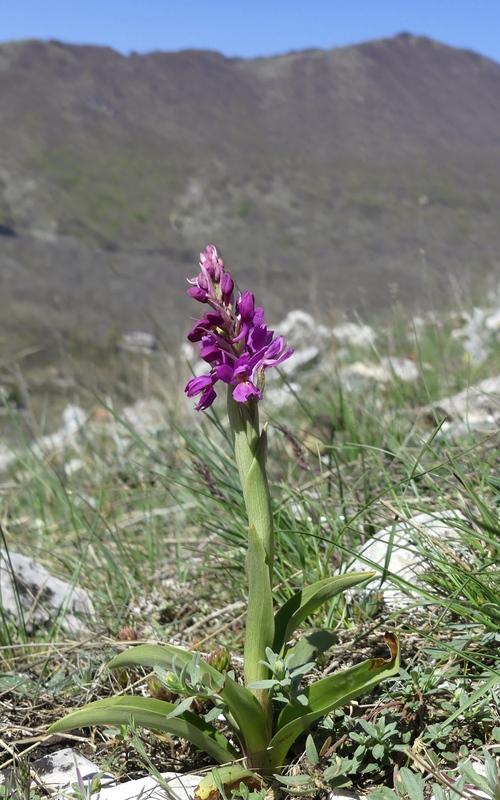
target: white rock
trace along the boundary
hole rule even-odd
[[[486,318],[484,322],[485,328],[491,331],[496,331],[500,330],[500,309],[498,309],[492,313],[488,316]]]
[[[195,774],[161,773],[161,777],[168,787],[166,791],[154,777],[146,777],[118,784],[115,783],[114,776],[107,772],[101,773],[99,767],[70,747],[37,760],[32,765],[32,771],[36,778],[38,787],[47,789],[54,800],[66,800],[74,784],[78,784],[78,772],[85,787],[90,786],[94,779],[99,779],[101,784],[99,792],[92,796],[99,800],[173,800],[192,800],[195,791],[203,776]],[[328,800],[360,800],[360,795],[348,790],[336,789],[327,795]],[[0,774],[0,785],[4,782]]]
[[[341,382],[347,391],[362,391],[377,383],[389,383],[391,380],[391,375],[387,368],[381,365],[371,365],[358,361],[339,369],[339,375]]]
[[[390,356],[392,357],[382,357],[379,364],[367,364],[360,361],[341,367],[339,374],[341,381],[347,391],[362,391],[374,384],[388,384],[393,383],[395,378],[404,382],[413,382],[417,380],[420,374],[418,365],[412,359]]]
[[[376,331],[369,325],[350,322],[346,322],[341,324],[337,325],[332,328],[332,334],[335,340],[341,344],[348,344],[352,346],[365,347],[370,347],[375,343],[376,337]]]
[[[38,759],[31,767],[42,785],[56,794],[51,796],[62,799],[68,796],[67,791],[78,782],[78,771],[84,784],[89,786],[96,777],[101,781],[100,791],[95,797],[99,800],[135,800],[139,798],[151,800],[171,800],[172,794],[165,791],[153,777],[147,777],[118,784],[112,774],[105,772],[103,775],[98,767],[71,747]],[[168,785],[170,792],[175,792],[175,796],[181,800],[190,800],[194,795],[194,791],[202,779],[201,775],[170,773],[162,773],[162,777]]]
[[[484,800],[491,800],[492,794],[484,791],[480,789],[474,784],[466,782],[463,787],[462,791],[466,792],[466,796],[472,796],[475,798],[484,798]],[[487,771],[485,762],[480,760],[479,756],[474,756],[467,760],[474,772],[483,779],[487,777]],[[430,800],[435,800],[435,795],[431,794]],[[498,764],[498,758],[497,760],[497,766]]]
[[[494,430],[500,426],[500,375],[481,380],[478,384],[470,386],[454,395],[440,400],[432,404],[438,421],[446,417],[441,429],[442,432],[456,436],[462,436],[474,430],[487,432]]]
[[[65,632],[72,635],[88,633],[88,628],[79,617],[91,617],[95,613],[92,601],[88,593],[80,587],[74,586],[52,575],[42,566],[30,558],[18,553],[12,552],[7,553],[0,549],[0,595],[4,611],[12,615],[18,624],[24,624],[28,632],[40,627],[47,628],[57,621]]]
[[[144,800],[172,800],[173,796],[181,800],[191,800],[194,796],[194,792],[202,779],[201,775],[192,774],[162,773],[162,777],[168,784],[168,791],[164,790],[152,776],[135,780],[115,786],[103,787],[99,796],[99,800]]]
[[[281,407],[295,403],[296,403],[296,398],[293,393],[298,394],[301,390],[300,385],[291,381],[287,386],[279,387],[266,387],[264,395],[265,403],[275,407]]]
[[[68,404],[62,414],[62,426],[55,432],[38,438],[31,446],[31,448],[35,455],[41,456],[47,453],[61,448],[71,443],[75,436],[85,423],[87,419],[87,414],[81,407],[72,404]]]
[[[292,376],[301,371],[315,365],[319,361],[320,351],[318,347],[312,345],[301,349],[296,349],[292,355],[278,367],[281,372],[288,377]]]
[[[133,352],[145,354],[150,354],[158,349],[158,343],[155,335],[149,332],[141,331],[129,331],[123,333],[121,338],[120,345],[122,348]]]
[[[66,476],[68,477],[74,474],[79,471],[85,467],[85,463],[82,459],[78,458],[73,458],[68,461],[64,466],[64,471]]]
[[[159,400],[154,398],[148,399],[141,399],[137,401],[132,405],[124,408],[121,415],[124,421],[140,436],[154,435],[168,428],[165,405]]]
[[[42,457],[52,452],[68,446],[75,446],[76,438],[78,433],[87,421],[87,414],[81,407],[72,404],[68,404],[62,414],[62,426],[54,432],[40,437],[30,444],[30,448],[36,457]],[[5,470],[17,460],[17,453],[0,443],[0,471]]]
[[[73,748],[67,748],[47,755],[32,763],[31,769],[37,784],[50,791],[52,796],[54,791],[65,793],[56,795],[58,797],[68,797],[66,790],[71,789],[72,785],[78,782],[78,771],[84,784],[89,785],[100,772],[99,768]],[[104,773],[101,778],[102,785],[116,780],[110,773]]]
[[[425,327],[427,323],[427,319],[419,315],[417,315],[412,318],[410,325],[410,331],[419,330]]]
[[[309,314],[301,310],[292,310],[287,315],[284,320],[270,327],[275,330],[276,335],[283,335],[288,345],[302,349],[307,348],[310,346],[321,347],[331,339],[331,331],[325,326],[320,324]]]
[[[180,351],[181,360],[186,361],[190,364],[194,363],[197,359],[199,354],[199,348],[187,341],[181,344]]]
[[[421,513],[408,520],[389,525],[381,530],[360,549],[358,556],[348,567],[348,572],[361,572],[376,568],[378,574],[367,584],[363,585],[363,591],[383,591],[384,599],[388,605],[398,607],[408,602],[407,598],[411,598],[411,586],[430,566],[430,561],[414,546],[417,539],[429,547],[429,554],[433,551],[442,559],[446,557],[444,551],[440,551],[439,546],[441,540],[452,552],[463,547],[458,529],[467,521],[460,511],[449,510],[431,514]],[[410,585],[402,586],[393,580],[392,575]]]
[[[201,359],[198,359],[191,364],[192,376],[189,377],[200,377],[209,374],[210,370],[209,364]]]
[[[66,748],[62,750],[39,759],[32,764],[32,772],[36,777],[38,784],[50,790],[51,796],[57,800],[69,798],[68,790],[72,791],[72,785],[78,783],[78,771],[85,786],[91,785],[95,777],[101,781],[100,792],[91,796],[97,800],[166,800],[172,800],[173,795],[180,800],[191,800],[194,796],[194,791],[203,777],[195,774],[162,773],[163,780],[168,783],[169,791],[165,791],[152,776],[117,784],[114,776],[108,772],[102,773],[98,767],[73,748]],[[0,774],[0,786],[3,778]]]
[[[345,789],[336,789],[327,795],[328,800],[361,800],[362,796],[349,790]]]
[[[420,375],[419,367],[417,363],[411,359],[402,357],[386,356],[381,358],[380,362],[382,367],[386,368],[388,372],[403,382],[413,382],[417,381]]]
[[[470,315],[468,312],[463,312],[461,316],[464,324],[452,332],[453,338],[460,340],[464,349],[469,355],[472,360],[479,363],[485,360],[489,352],[486,341],[485,330],[485,320],[489,313],[489,309],[479,308],[475,307]]]

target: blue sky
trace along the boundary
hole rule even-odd
[[[310,0],[306,3],[302,0],[0,0],[0,41],[29,38],[56,39],[71,43],[109,45],[126,54],[131,51],[146,52],[157,49],[171,51],[187,48],[218,50],[228,56],[250,57],[276,54],[313,47],[328,48],[356,43],[370,39],[388,37],[404,31],[428,36],[450,45],[472,49],[500,62],[500,0]]]

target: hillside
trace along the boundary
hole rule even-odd
[[[322,311],[359,309],[364,315],[385,307],[396,294],[403,302],[426,306],[449,291],[450,279],[474,286],[496,272],[500,247],[500,65],[471,52],[454,49],[424,38],[403,34],[394,38],[328,51],[314,50],[255,60],[228,59],[214,52],[191,51],[124,56],[107,48],[32,41],[0,45],[0,207],[1,349],[54,341],[55,333],[104,340],[116,330],[157,327],[170,339],[185,308],[184,282],[200,249],[210,240],[217,244],[244,284],[267,294],[276,316],[295,306]]]

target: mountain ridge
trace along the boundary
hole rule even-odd
[[[355,309],[368,314],[390,304],[396,294],[404,302],[425,305],[446,293],[450,278],[474,285],[498,271],[500,195],[500,65],[481,55],[403,32],[397,36],[329,50],[314,49],[255,59],[229,58],[208,49],[123,55],[111,48],[34,40],[0,45],[0,257],[4,342],[8,340],[7,324],[27,340],[43,335],[43,316],[54,329],[67,332],[75,328],[102,338],[110,328],[149,327],[152,319],[178,321],[185,307],[183,277],[195,271],[197,254],[210,240],[219,246],[241,285],[266,295],[275,316],[296,305],[320,312]]]

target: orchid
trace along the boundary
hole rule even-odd
[[[264,322],[264,310],[256,306],[254,295],[248,291],[242,292],[235,304],[233,295],[234,281],[224,268],[224,264],[214,245],[208,245],[205,251],[200,254],[200,272],[198,276],[187,281],[191,284],[188,294],[201,303],[210,305],[213,310],[204,314],[188,335],[188,340],[199,345],[201,358],[211,367],[208,375],[191,379],[185,389],[189,398],[202,394],[195,410],[204,410],[212,404],[217,396],[214,386],[219,380],[233,387],[232,396],[236,402],[245,403],[251,399],[262,400],[265,370],[281,364],[293,354],[293,347],[285,350],[284,337],[274,338],[274,331],[268,329]]]
[[[170,690],[174,687],[186,697],[175,703],[145,697],[119,696],[100,700],[67,715],[48,729],[51,733],[91,724],[122,725],[130,722],[184,738],[208,753],[222,767],[202,780],[194,795],[200,800],[216,798],[218,785],[233,789],[243,783],[250,787],[281,771],[294,741],[313,723],[399,671],[399,649],[395,634],[385,634],[390,658],[371,658],[337,674],[329,675],[306,686],[299,685],[312,670],[317,657],[327,650],[337,638],[331,631],[319,630],[303,634],[297,641],[296,632],[320,606],[348,589],[374,577],[374,572],[344,574],[327,577],[292,594],[276,612],[273,607],[274,530],[272,505],[266,470],[267,446],[267,427],[260,428],[258,409],[263,396],[265,371],[284,362],[294,352],[265,325],[263,308],[256,307],[254,295],[246,290],[234,301],[234,283],[215,247],[210,244],[200,256],[200,273],[190,281],[189,296],[210,307],[192,328],[187,339],[199,345],[201,358],[208,365],[208,374],[190,379],[185,389],[189,398],[200,396],[196,410],[208,409],[218,396],[214,387],[220,382],[227,385],[227,406],[236,462],[248,519],[248,544],[246,560],[248,595],[242,682],[232,670],[220,670],[201,660],[200,655],[171,645],[140,645],[116,656],[110,663],[111,668],[140,665],[153,668],[158,679]],[[199,717],[190,709],[194,698],[211,701],[213,708],[204,719]],[[232,732],[231,742],[211,722],[222,714]]]

